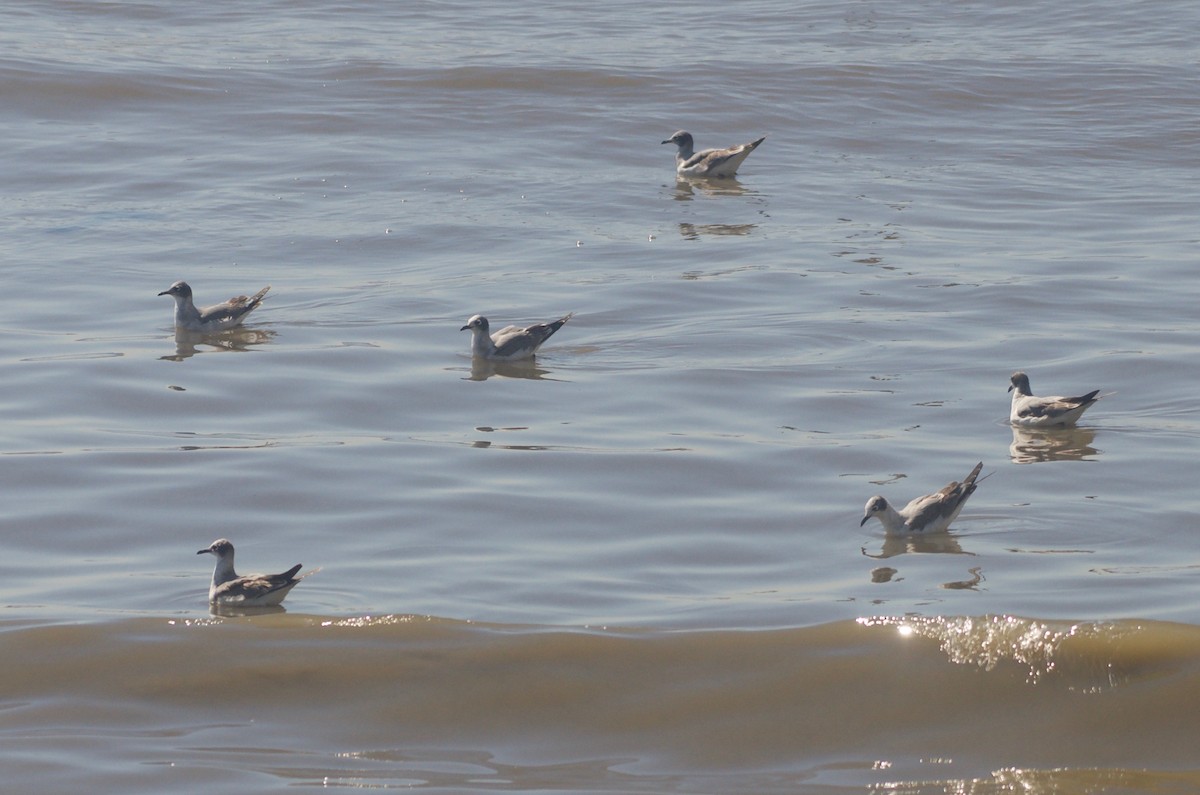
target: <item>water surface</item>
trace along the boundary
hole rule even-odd
[[[1095,2],[1069,7],[755,2],[723,7],[545,4],[520,10],[472,2],[299,8],[289,4],[33,3],[0,11],[7,189],[0,198],[6,312],[0,324],[0,473],[4,769],[14,791],[276,791],[295,784],[459,792],[1193,792],[1197,546],[1195,354],[1196,11],[1176,5]],[[194,553],[222,535],[235,541],[241,570],[317,569],[274,615],[210,616],[204,597],[212,562]],[[990,473],[947,538],[896,542],[858,519],[873,493],[900,503],[962,477],[981,459]],[[246,331],[214,338],[174,335],[163,289],[182,277],[205,303],[273,285]],[[526,368],[473,365],[461,324],[478,312],[499,325],[542,321],[575,315]],[[1026,369],[1036,392],[1108,394],[1072,432],[1028,433],[1007,426],[1009,373]],[[731,183],[676,182],[666,136],[683,127],[704,147],[768,138]]]

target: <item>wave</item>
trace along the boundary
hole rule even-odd
[[[1200,683],[1200,628],[1146,621],[1074,623],[1015,617],[872,617],[811,627],[762,631],[641,631],[478,624],[442,618],[394,615],[339,618],[277,613],[234,618],[182,619],[137,618],[78,625],[5,624],[0,629],[6,675],[0,687],[0,728],[6,741],[0,760],[16,777],[47,772],[29,761],[30,743],[65,752],[81,737],[112,755],[156,759],[221,760],[293,781],[365,770],[385,783],[440,766],[452,778],[510,780],[517,770],[558,773],[600,791],[664,791],[742,775],[754,792],[782,783],[858,788],[906,780],[918,792],[940,792],[969,780],[991,792],[1017,773],[1051,782],[1022,791],[1050,792],[1064,776],[1184,776],[1194,789],[1200,774],[1180,774],[1193,765],[1197,719],[1192,697]]]

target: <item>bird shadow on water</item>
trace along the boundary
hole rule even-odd
[[[200,332],[176,329],[174,339],[177,346],[174,354],[161,356],[160,360],[182,361],[200,353],[216,351],[247,351],[254,347],[271,341],[276,336],[275,332],[261,329],[237,328],[220,332]]]
[[[1018,464],[1027,464],[1051,461],[1082,460],[1098,455],[1100,451],[1092,446],[1096,434],[1095,430],[1089,428],[1031,429],[1012,426],[1012,442],[1009,449],[1011,461]]]

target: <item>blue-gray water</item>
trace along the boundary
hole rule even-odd
[[[12,791],[189,792],[302,785],[412,787],[432,792],[1195,792],[1197,600],[1197,209],[1200,8],[1105,1],[1064,6],[919,3],[539,4],[522,9],[476,2],[337,5],[34,2],[0,9],[0,120],[5,138],[0,339],[0,658],[0,756]],[[212,560],[194,553],[222,535],[235,541],[240,570],[315,569],[274,616],[210,618],[205,596]],[[874,493],[900,503],[965,475],[980,459],[989,473],[947,538],[905,544],[858,520]],[[547,320],[577,312],[528,368],[473,367],[461,324],[478,312],[500,325]],[[273,285],[244,334],[176,340],[164,288],[186,278],[203,304]],[[1009,374],[1024,368],[1038,393],[1108,393],[1073,432],[1018,433],[1007,425]],[[704,148],[768,137],[730,184],[676,182],[667,135],[682,127]]]

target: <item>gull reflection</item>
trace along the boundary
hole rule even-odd
[[[472,448],[485,449],[493,448],[505,450],[532,451],[543,451],[551,449],[549,446],[532,444],[511,444],[495,443],[489,440],[480,439],[471,443]],[[485,433],[508,432],[521,432],[531,430],[528,426],[495,427],[489,426],[476,426],[475,431]]]
[[[971,575],[971,579],[942,583],[940,587],[944,589],[959,590],[977,590],[976,586],[984,580],[981,572],[983,567],[970,567],[967,572]],[[904,579],[895,577],[900,572],[892,567],[879,567],[871,570],[871,581],[878,584],[891,582],[896,579]]]
[[[177,328],[174,335],[176,350],[174,354],[159,357],[164,360],[181,361],[202,352],[198,346],[205,346],[214,350],[245,351],[256,345],[267,343],[275,336],[274,332],[262,329],[238,328],[220,332],[200,332]]]
[[[873,583],[884,583],[891,582],[898,573],[898,570],[892,567],[879,567],[871,570],[871,579]]]
[[[755,193],[735,178],[714,178],[678,177],[675,186],[673,198],[677,201],[689,201],[693,199],[697,191],[706,196],[738,196]]]
[[[473,357],[470,376],[463,380],[484,381],[494,376],[535,380],[559,380],[546,377],[552,372],[539,366],[536,358],[513,361],[496,361]]]
[[[961,590],[977,590],[977,587],[984,579],[981,573],[982,567],[977,566],[967,569],[972,578],[965,580],[946,582],[941,585],[942,589]]]
[[[944,533],[925,535],[885,536],[880,554],[873,554],[867,551],[866,547],[861,547],[861,552],[864,556],[874,559],[884,559],[910,553],[931,553],[975,555],[962,548],[957,537]]]
[[[282,605],[249,607],[217,603],[210,603],[210,615],[224,618],[256,616],[287,613],[286,609]]]
[[[1095,435],[1095,429],[1084,427],[1073,427],[1054,429],[1034,429],[1012,426],[1013,439],[1010,448],[1010,456],[1013,463],[1024,464],[1060,460],[1083,460],[1100,452],[1092,446]]]
[[[703,224],[679,223],[680,235],[686,239],[693,240],[697,239],[702,235],[727,236],[742,236],[749,235],[757,228],[757,224]]]

